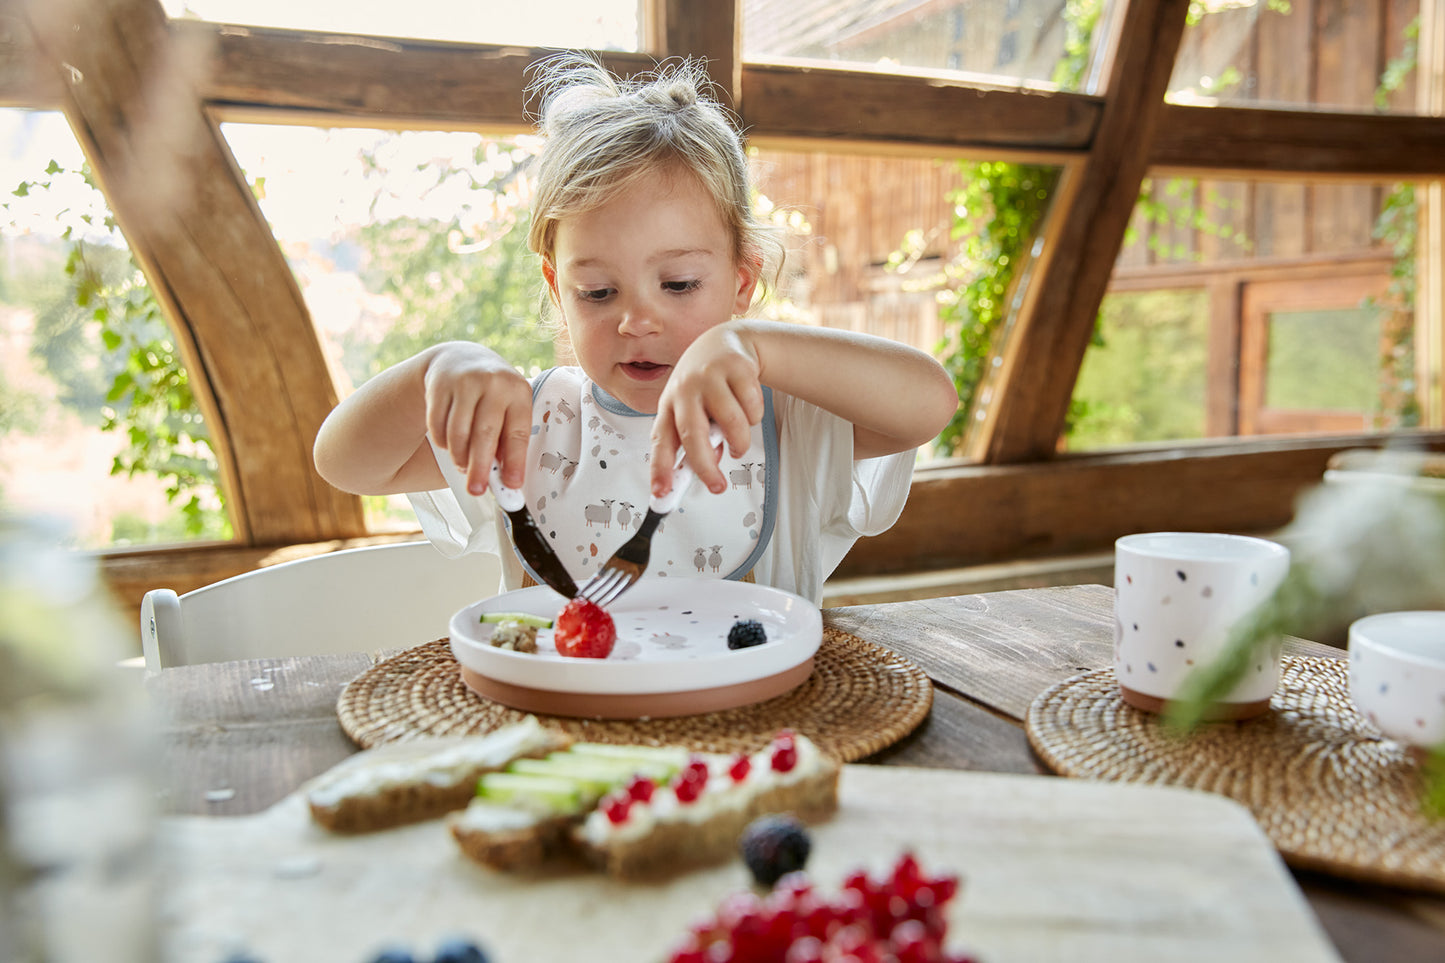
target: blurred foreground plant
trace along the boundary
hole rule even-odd
[[[1220,657],[1197,669],[1186,681],[1184,692],[1166,715],[1167,724],[1185,733],[1199,724],[1208,708],[1222,700],[1243,676],[1257,647],[1271,645],[1284,634],[1316,639],[1370,613],[1445,608],[1445,478],[1422,478],[1423,454],[1389,450],[1372,458],[1367,471],[1332,472],[1332,480],[1311,490],[1300,501],[1294,521],[1278,538],[1292,549],[1290,573],[1269,600],[1234,628]],[[1445,816],[1445,747],[1436,747],[1426,768],[1430,780],[1426,807]],[[1439,491],[1424,489],[1433,482]]]

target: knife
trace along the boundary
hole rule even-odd
[[[498,505],[509,516],[512,541],[518,553],[540,580],[568,599],[576,597],[578,590],[576,583],[536,524],[526,505],[522,491],[505,486],[501,480],[500,463],[494,463],[490,471],[490,487]]]

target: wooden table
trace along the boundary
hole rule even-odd
[[[864,761],[878,764],[1020,773],[1047,773],[1028,745],[1022,721],[1033,698],[1054,683],[1109,664],[1112,644],[1112,590],[1103,586],[1073,586],[826,609],[824,623],[899,652],[918,663],[935,683],[935,699],[930,718],[904,741]],[[147,683],[164,716],[165,809],[174,814],[237,815],[259,812],[295,790],[301,783],[357,751],[338,725],[334,708],[342,686],[374,664],[372,656],[357,654],[238,662],[171,668]],[[1342,957],[1348,961],[1401,963],[1445,960],[1445,900],[1298,871],[1295,877]],[[1340,656],[1339,649],[1292,640],[1285,651],[1296,655]]]

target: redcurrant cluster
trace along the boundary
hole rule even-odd
[[[679,802],[684,804],[693,802],[699,797],[706,786],[709,776],[709,767],[703,759],[694,757],[673,780],[672,787]]]
[[[611,823],[618,826],[626,821],[633,802],[645,803],[650,800],[655,789],[655,785],[651,779],[638,774],[619,790],[608,794],[600,803],[599,807]]]
[[[780,731],[774,740],[772,746],[771,765],[774,770],[781,773],[790,772],[797,764],[798,759],[793,730],[785,729]]]
[[[609,793],[597,805],[612,824],[619,825],[627,821],[632,805],[637,802],[647,803],[651,798],[656,785],[645,777],[637,775],[624,787]],[[710,776],[709,764],[701,757],[694,755],[669,784],[680,803],[687,804],[695,802],[707,787]],[[796,738],[792,730],[784,729],[777,734],[771,746],[770,765],[774,771],[785,774],[797,766]],[[740,753],[729,759],[727,771],[734,783],[741,783],[749,776],[753,762],[746,753]]]
[[[903,854],[891,872],[876,880],[861,870],[848,877],[840,894],[830,899],[816,890],[804,872],[792,873],[780,880],[767,896],[739,892],[724,900],[714,917],[696,925],[670,958],[670,963],[928,963],[975,963],[971,955],[946,951],[946,905],[958,891],[957,876],[926,877],[912,854]]]

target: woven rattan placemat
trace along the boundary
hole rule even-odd
[[[1025,722],[1030,743],[1047,764],[1063,775],[1108,781],[1154,783],[1196,788],[1228,796],[1247,807],[1290,865],[1358,880],[1445,892],[1445,820],[1432,820],[1421,811],[1422,773],[1403,746],[1381,736],[1355,709],[1348,696],[1347,663],[1342,659],[1285,657],[1282,680],[1265,715],[1245,722],[1209,724],[1182,738],[1167,731],[1158,718],[1123,703],[1112,668],[1072,678],[1043,692],[1032,704]]]
[[[591,742],[673,744],[709,752],[753,751],[785,727],[797,729],[842,763],[862,758],[900,741],[926,718],[933,702],[931,680],[918,666],[898,654],[844,632],[825,628],[811,676],[792,691],[753,705],[700,715],[634,720],[597,720],[537,715],[544,723]],[[479,696],[465,685],[446,639],[418,646],[380,662],[347,685],[338,700],[338,715],[344,732],[363,748],[420,737],[480,734],[523,719],[524,713]]]

